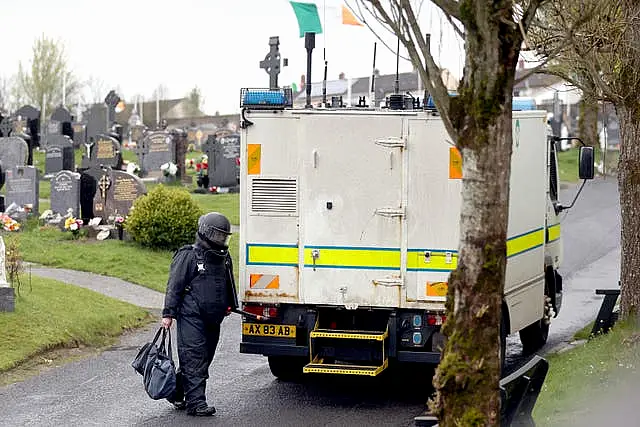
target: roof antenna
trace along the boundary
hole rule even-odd
[[[327,74],[328,62],[326,59],[326,48],[323,49],[324,62],[325,66],[324,70],[323,87],[323,96],[322,101],[323,107],[326,107],[327,103],[327,94],[326,90],[327,78]]]
[[[307,65],[306,98],[306,108],[311,108],[311,72],[312,56],[312,52],[315,47],[315,33],[306,32],[305,35],[305,47],[307,51]]]
[[[372,70],[370,95],[370,99],[373,107],[375,107],[375,72],[376,54],[376,50],[377,42],[374,42],[373,63]]]
[[[397,43],[396,62],[396,70],[395,87],[394,92],[395,94],[399,94],[399,59],[400,39],[398,35]]]

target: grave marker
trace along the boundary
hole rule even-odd
[[[59,171],[64,170],[73,171],[75,168],[73,143],[68,136],[60,135],[49,135],[47,138],[47,144],[45,150],[45,178],[49,178]]]
[[[16,166],[6,172],[6,204],[8,206],[14,203],[20,207],[24,207],[30,205],[33,213],[39,214],[39,178],[38,169],[33,166]]]
[[[51,180],[51,209],[54,213],[58,213],[62,215],[66,215],[69,209],[72,209],[72,216],[77,217],[80,213],[80,174],[66,170],[62,170],[55,175]]]
[[[136,199],[147,192],[146,188],[143,182],[136,176],[123,171],[107,169],[97,181],[97,190],[94,197],[93,208],[93,216],[105,218],[117,214],[127,216]]]

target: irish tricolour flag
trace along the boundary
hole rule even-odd
[[[331,25],[331,23],[338,23],[344,25],[363,26],[363,24],[358,20],[347,6],[342,2],[329,1],[327,5],[325,0],[314,2],[290,1],[290,2],[298,22],[300,38],[307,32],[319,34],[323,33],[323,26]]]

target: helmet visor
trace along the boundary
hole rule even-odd
[[[200,231],[201,233],[207,240],[216,245],[224,247],[228,247],[232,233],[228,233],[216,227],[210,226],[203,226]]]

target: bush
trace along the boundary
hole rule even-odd
[[[132,236],[133,240],[144,246],[161,249],[176,249],[183,245],[193,242],[197,229],[198,218],[204,213],[185,189],[170,189],[162,185],[158,185],[147,194],[137,199],[134,203],[133,208],[125,222],[124,228]]]

